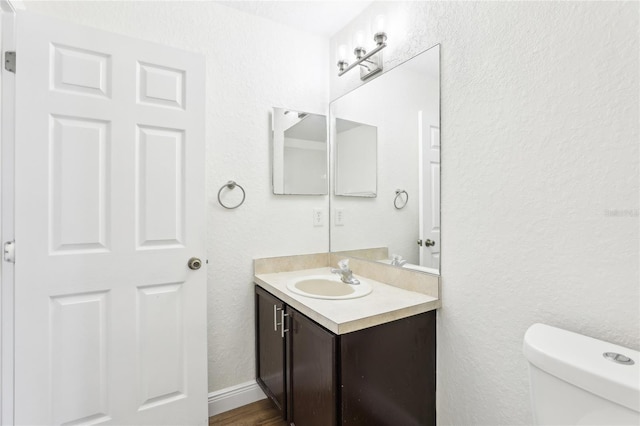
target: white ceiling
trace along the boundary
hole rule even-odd
[[[372,1],[284,1],[263,0],[259,1],[237,1],[220,1],[221,4],[255,15],[259,16],[305,31],[315,34],[328,37],[332,36],[362,12]]]

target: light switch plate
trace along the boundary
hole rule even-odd
[[[313,226],[316,227],[320,227],[324,226],[324,214],[322,209],[320,208],[314,208],[313,211]]]

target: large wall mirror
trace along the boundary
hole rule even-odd
[[[361,197],[375,197],[377,189],[377,127],[371,125],[347,120],[335,117],[335,137],[334,141],[335,149],[335,195]]]
[[[332,218],[330,229],[331,251],[419,271],[439,274],[440,258],[440,46],[436,45],[332,102],[330,106],[330,129],[332,172],[336,180],[331,200]],[[358,129],[362,134],[361,141],[344,149],[343,143],[345,128]],[[346,189],[343,184],[346,169],[348,177],[359,184]]]
[[[277,195],[326,195],[328,190],[327,169],[327,124],[325,115],[314,114],[283,108],[274,107],[272,111],[272,168],[273,192]]]

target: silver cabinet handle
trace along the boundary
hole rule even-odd
[[[289,329],[285,329],[285,317],[289,316],[289,314],[285,314],[283,309],[281,309],[281,337],[284,338],[285,333],[289,331]]]
[[[277,332],[278,328],[278,326],[281,326],[281,337],[285,338],[284,337],[284,334],[290,330],[286,329],[285,328],[285,317],[286,317],[290,316],[284,312],[284,308],[278,307],[277,305],[273,305],[274,330],[275,331]],[[279,310],[280,312],[281,316],[280,318],[280,322],[278,322],[277,313]]]
[[[429,239],[427,239],[424,244],[426,247],[430,247],[435,245],[435,241],[433,241]]]
[[[281,324],[277,322],[278,318],[277,317],[277,311],[282,310],[282,308],[280,308],[276,305],[273,305],[273,318],[274,330],[276,333],[278,329],[278,325],[280,325]]]

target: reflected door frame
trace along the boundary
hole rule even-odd
[[[420,266],[439,269],[440,265],[440,126],[425,121],[423,111],[418,111],[418,134],[419,206],[419,235],[418,239]],[[434,245],[426,246],[427,240],[433,241]]]

